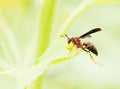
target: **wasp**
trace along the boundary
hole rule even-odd
[[[79,49],[79,48],[83,50],[89,54],[91,59],[95,64],[99,64],[100,66],[104,66],[103,65],[96,61],[93,57],[91,53],[96,54],[94,55],[98,56],[98,52],[96,47],[90,42],[84,42],[81,40],[87,37],[91,37],[91,34],[101,31],[101,28],[95,28],[91,30],[80,36],[76,37],[77,36],[73,37],[67,37],[69,36],[65,34],[64,37],[68,38],[67,39],[67,44],[70,45],[72,44],[72,48],[68,48],[68,50],[72,50],[73,48],[74,47],[78,49]]]

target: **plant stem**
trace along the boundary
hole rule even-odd
[[[53,16],[54,12],[54,8],[55,6],[56,0],[44,0],[43,5],[40,10],[40,21],[39,26],[40,26],[38,30],[38,37],[37,41],[38,39],[37,43],[36,56],[36,60],[39,56],[40,58],[40,56],[47,48],[49,44],[50,36],[51,29],[52,25]],[[36,80],[32,82],[30,86],[29,85],[28,89],[42,89],[42,86],[45,72],[44,74],[39,76]]]
[[[44,81],[44,77],[46,73],[47,72],[44,73],[38,77],[35,81],[32,82],[30,86],[26,87],[26,89],[42,89],[43,81]]]
[[[11,30],[8,26],[4,18],[4,17],[1,16],[0,19],[1,29],[4,34],[6,37],[8,41],[12,52],[15,59],[15,63],[17,67],[21,67],[22,65],[21,66],[22,63],[22,59],[21,61],[22,57],[21,59],[21,54],[16,41],[14,36],[11,31]],[[4,47],[3,50],[5,51],[7,50],[4,50]],[[6,55],[7,57],[7,52]]]
[[[64,35],[73,23],[73,21],[74,23],[76,19],[86,10],[94,5],[104,3],[110,3],[108,2],[115,3],[120,2],[120,0],[93,0],[89,2],[84,2],[78,6],[76,10],[74,11],[76,12],[72,12],[74,13],[70,15],[65,22],[61,28],[59,33],[57,34],[60,35]]]
[[[50,36],[50,35],[52,24],[53,17],[55,4],[56,0],[44,0],[42,8],[39,10],[41,10],[40,15],[40,25],[38,33],[38,42],[37,40],[38,44],[37,42],[36,58],[37,58],[45,51],[49,44]]]
[[[63,25],[60,30],[59,35],[64,35],[66,32],[70,27],[76,19],[76,18],[80,16],[80,14],[81,14],[86,10],[95,4],[96,0],[94,0],[90,2],[84,2],[77,7],[77,9],[73,12],[74,13],[70,15]]]

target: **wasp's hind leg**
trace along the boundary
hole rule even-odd
[[[91,59],[94,63],[99,65],[103,67],[104,65],[100,63],[95,60],[90,52],[91,51],[86,52],[88,53]]]

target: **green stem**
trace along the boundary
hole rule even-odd
[[[77,7],[76,9],[73,13],[73,14],[70,15],[63,25],[60,30],[59,35],[64,35],[73,23],[80,15],[81,14],[86,10],[92,6],[96,3],[96,0],[94,0],[90,2],[84,2]]]
[[[106,3],[110,3],[108,2],[113,3],[120,2],[120,0],[93,0],[89,2],[84,2],[77,7],[75,11],[75,12],[72,13],[65,22],[61,28],[59,33],[57,34],[60,35],[64,35],[73,23],[74,21],[75,23],[75,21],[84,11],[97,4]]]
[[[43,81],[44,81],[44,77],[46,73],[45,71],[43,74],[39,76],[36,80],[31,83],[30,86],[26,87],[26,89],[42,89]]]
[[[14,35],[12,34],[11,30],[5,20],[3,16],[0,17],[1,31],[3,32],[7,39],[8,40],[11,50],[15,59],[15,63],[17,67],[21,67],[22,66],[22,60],[21,60],[22,58],[21,58],[21,54],[16,41]],[[6,56],[7,56],[8,53],[7,50],[5,50],[5,48],[3,48],[3,50],[5,52]],[[4,47],[4,46],[3,46]],[[9,59],[10,59],[10,58]]]
[[[39,27],[40,25],[38,32],[38,39],[37,43],[38,41],[37,45],[36,54],[36,60],[39,56],[40,58],[40,56],[47,48],[49,44],[50,36],[50,35],[52,24],[53,17],[55,4],[56,2],[56,0],[44,0],[43,5],[40,10],[41,10],[40,15],[40,20]],[[42,89],[42,86],[45,72],[44,74],[39,76],[36,80],[32,82],[30,86],[29,85],[27,89]]]
[[[38,33],[38,42],[37,40],[38,44],[37,42],[36,58],[37,58],[45,51],[49,44],[50,36],[50,35],[52,24],[53,17],[55,4],[56,0],[44,0],[44,2],[42,8],[39,10],[41,10],[40,15],[40,25]]]

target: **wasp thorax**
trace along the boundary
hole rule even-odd
[[[80,38],[76,37],[72,37],[68,39],[68,44],[72,43],[71,42],[78,48],[80,48],[82,46],[82,42]]]

